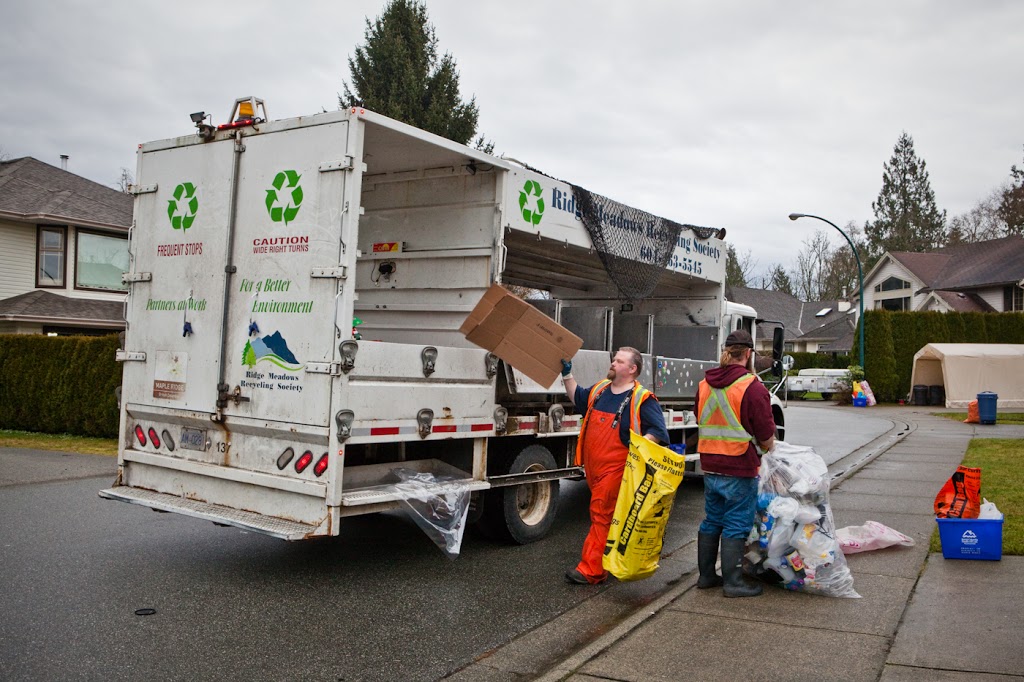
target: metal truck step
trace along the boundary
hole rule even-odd
[[[408,486],[397,485],[382,485],[342,492],[342,506],[357,506],[381,503],[416,498],[420,495],[439,494],[454,491],[465,491],[469,492],[491,488],[489,483],[470,479],[459,481],[444,481],[422,487],[414,493],[410,492]]]
[[[137,504],[163,511],[174,512],[254,531],[291,541],[304,539],[316,532],[316,526],[193,500],[143,489],[122,486],[100,491],[99,496],[103,498]]]

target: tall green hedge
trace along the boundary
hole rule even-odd
[[[8,429],[116,438],[119,418],[114,390],[121,383],[121,365],[114,360],[119,341],[116,335],[97,337],[50,337],[38,335],[0,335],[0,427]]]
[[[791,355],[794,359],[794,364],[790,372],[792,375],[803,369],[819,368],[826,369],[846,369],[854,362],[850,356],[844,355],[833,356],[825,353],[795,352],[787,352],[786,355]]]
[[[909,395],[914,355],[927,343],[1005,343],[1024,344],[1024,313],[942,313],[931,311],[923,312],[892,312],[881,310],[865,310],[865,371],[866,377],[877,399],[883,402],[894,402]]]

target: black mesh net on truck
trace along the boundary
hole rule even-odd
[[[720,233],[719,229],[677,223],[628,206],[571,184],[576,207],[605,269],[623,299],[632,302],[645,298],[653,292],[659,279],[664,273],[683,229],[690,229],[703,241]]]

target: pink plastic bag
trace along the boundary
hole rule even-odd
[[[861,380],[860,385],[861,389],[865,396],[867,400],[867,406],[873,406],[877,404],[877,402],[872,390],[866,380]]]
[[[896,545],[905,546],[915,546],[914,539],[878,522],[868,520],[863,526],[850,526],[842,528],[836,530],[836,537],[844,553],[848,554],[874,550]]]

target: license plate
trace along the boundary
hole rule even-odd
[[[181,434],[179,443],[180,447],[191,450],[204,451],[207,449],[207,441],[206,430],[187,428],[183,428]]]

